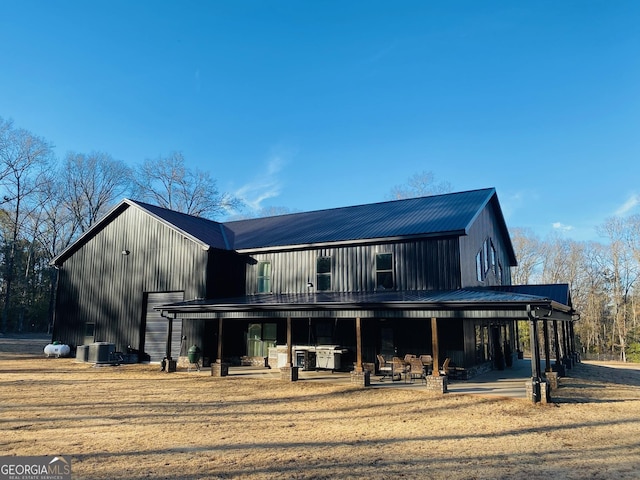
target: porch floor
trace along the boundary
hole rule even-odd
[[[529,359],[514,360],[513,366],[502,371],[494,370],[477,376],[469,380],[450,380],[448,384],[448,394],[468,394],[496,396],[526,399],[525,382],[531,378],[531,363]],[[299,381],[329,382],[337,384],[350,384],[350,372],[333,372],[325,370],[311,371],[299,370]],[[229,366],[229,376],[238,377],[271,379],[280,380],[280,369],[271,369],[263,367],[247,366]],[[387,378],[381,382],[379,375],[371,375],[370,388],[391,388],[414,389],[424,388],[424,384],[417,380],[412,383],[408,383],[403,380],[393,381]],[[210,369],[204,368],[198,373],[210,375]],[[190,374],[196,374],[192,370]]]

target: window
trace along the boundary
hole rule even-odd
[[[498,268],[498,272],[497,275],[499,284],[502,285],[503,281],[502,274],[503,276],[503,271],[501,263],[498,263],[497,270]]]
[[[392,253],[383,253],[381,254],[376,254],[376,285],[378,289],[390,289],[394,288],[393,269],[393,257]]]
[[[319,291],[326,291],[331,290],[331,257],[324,256],[317,258],[316,267],[316,289]]]
[[[497,270],[496,254],[496,250],[494,245],[491,241],[490,248],[490,264],[491,268],[496,276],[497,274]]]
[[[483,281],[482,259],[482,251],[479,251],[476,256],[476,269],[477,279],[479,282]]]
[[[268,356],[268,351],[270,347],[275,347],[277,338],[277,325],[274,323],[250,323],[247,332],[247,355],[251,357],[264,357]]]
[[[259,262],[258,266],[257,289],[258,293],[271,293],[271,262]]]
[[[485,275],[489,270],[489,239],[486,239],[483,244],[483,250],[484,270]]]

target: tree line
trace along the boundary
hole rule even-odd
[[[69,152],[62,160],[55,157],[51,143],[0,117],[0,299],[1,315],[0,332],[47,331],[51,325],[56,275],[49,262],[78,238],[125,196],[166,208],[212,219],[242,207],[241,200],[219,190],[209,172],[189,168],[181,152],[174,152],[162,157],[147,159],[132,167],[104,152]],[[610,218],[598,228],[604,242],[578,242],[557,236],[541,239],[531,229],[511,228],[511,236],[519,264],[512,269],[512,284],[569,283],[573,305],[581,315],[575,329],[583,355],[610,356],[624,360],[640,361],[640,325],[638,321],[639,290],[636,286],[640,265],[640,215]],[[390,197],[397,198],[442,193],[452,190],[447,182],[436,183],[432,172],[422,172],[411,177],[406,185],[392,187]]]
[[[132,167],[104,152],[70,152],[62,159],[56,159],[50,142],[0,117],[0,332],[40,332],[50,330],[53,308],[56,274],[49,262],[77,239],[125,196],[186,213],[213,219],[227,211],[241,208],[242,202],[230,194],[221,192],[209,172],[188,168],[182,153],[174,152],[162,157],[146,159],[136,166]]]

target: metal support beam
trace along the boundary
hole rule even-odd
[[[545,372],[548,372],[552,371],[551,364],[550,347],[549,336],[548,321],[544,320],[542,321],[543,327],[544,346],[545,360]]]
[[[172,338],[173,322],[173,318],[169,317],[168,318],[167,332],[166,351],[166,358],[167,360],[171,360],[171,348]]]
[[[293,366],[292,355],[292,321],[291,317],[287,317],[287,360],[286,365],[287,367],[291,367]]]

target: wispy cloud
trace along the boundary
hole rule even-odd
[[[570,225],[566,225],[560,222],[554,222],[552,225],[553,229],[563,231],[570,231],[574,229],[574,227]]]
[[[631,211],[635,207],[640,203],[640,195],[636,194],[632,194],[615,212],[615,216],[621,216],[625,215]]]
[[[250,209],[254,211],[258,211],[263,207],[262,203],[268,199],[276,197],[280,195],[283,183],[281,177],[282,172],[285,166],[288,162],[288,153],[272,153],[268,158],[263,168],[256,177],[236,190],[235,196],[243,200],[244,204]]]

